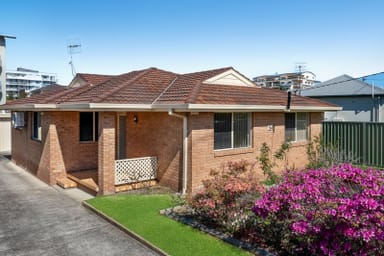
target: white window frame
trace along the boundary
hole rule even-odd
[[[32,140],[41,141],[42,139],[42,127],[41,123],[42,119],[42,112],[37,112],[32,112],[32,121],[31,132],[31,136]],[[35,123],[37,122],[39,123],[37,127],[37,134],[35,134]],[[35,120],[35,113],[36,113],[36,116],[37,120]]]
[[[295,140],[288,141],[287,138],[285,138],[286,141],[291,142],[297,142],[308,141],[309,133],[309,113],[307,112],[296,112],[291,114],[295,114]],[[298,121],[297,114],[299,113],[305,113],[306,117],[306,138],[304,139],[298,140]],[[286,132],[285,135],[286,136]],[[285,128],[286,130],[286,127]]]
[[[226,112],[224,112],[228,114],[229,113],[231,114],[231,147],[227,148],[216,149],[214,148],[215,151],[226,150],[231,149],[235,149],[248,148],[252,146],[252,112]],[[248,116],[248,126],[249,142],[247,146],[241,147],[234,147],[234,114],[237,113],[246,113]],[[221,112],[216,112],[219,113],[223,113]]]
[[[25,121],[25,112],[12,112],[12,127],[17,129],[18,128],[22,128],[26,126]]]

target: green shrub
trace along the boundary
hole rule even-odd
[[[233,234],[239,234],[246,228],[252,215],[251,208],[253,206],[255,198],[259,197],[264,188],[260,185],[259,180],[254,177],[254,166],[243,160],[237,162],[229,162],[221,167],[221,171],[215,170],[211,171],[209,179],[203,181],[203,189],[193,196],[189,202],[195,213],[203,221],[207,224]]]

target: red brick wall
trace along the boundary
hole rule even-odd
[[[126,142],[127,148],[126,150],[128,158],[138,157],[157,156],[158,162],[158,180],[161,185],[167,186],[176,191],[181,191],[182,164],[183,128],[182,119],[168,115],[168,113],[146,112],[142,112],[140,113],[127,113],[127,144]],[[139,121],[136,124],[133,120],[135,114]]]
[[[99,112],[99,130],[98,155],[98,176],[99,194],[103,195],[107,194],[111,194],[115,193],[115,149],[116,119],[116,113],[112,112]]]
[[[46,182],[50,184],[49,165],[50,158],[49,160],[50,145],[47,139],[48,127],[45,126],[49,117],[50,116],[42,116],[42,140],[40,141],[32,140],[31,137],[32,117],[32,113],[28,112],[26,115],[27,120],[26,127],[16,129],[12,127],[12,158],[15,163],[24,168],[25,168]]]
[[[45,181],[52,184],[67,171],[90,169],[97,169],[99,164],[99,173],[102,186],[102,193],[113,193],[114,171],[107,171],[114,168],[108,165],[114,162],[116,145],[115,140],[116,113],[110,113],[100,114],[100,131],[102,131],[100,139],[104,140],[102,146],[97,143],[79,143],[79,112],[44,112],[42,119],[42,142],[31,140],[31,121],[32,113],[28,113],[28,125],[22,129],[12,129],[12,158],[19,165],[24,167]],[[195,191],[200,185],[202,180],[207,178],[211,169],[218,168],[227,161],[245,159],[253,162],[259,154],[260,147],[263,142],[267,142],[273,152],[280,148],[285,136],[284,125],[284,113],[252,113],[252,142],[250,148],[214,151],[213,130],[213,113],[200,113],[196,115],[189,115],[188,122],[189,133],[188,142],[188,191]],[[158,179],[160,183],[177,191],[181,191],[182,169],[182,146],[183,137],[182,119],[170,116],[166,113],[146,112],[139,113],[127,113],[127,126],[126,146],[127,158],[153,156],[158,156]],[[306,142],[293,143],[288,155],[288,167],[304,167],[307,162],[306,155]],[[310,124],[310,136],[317,136],[321,131],[322,113],[312,113],[309,118]],[[285,167],[283,162],[274,171],[279,172]],[[137,124],[133,120],[134,114],[139,118]],[[273,125],[273,131],[268,131],[268,125]],[[100,173],[102,168],[104,174]],[[259,172],[261,178],[263,173]]]
[[[201,181],[208,177],[210,170],[219,168],[223,163],[244,159],[254,163],[263,142],[266,142],[271,149],[271,160],[273,152],[279,149],[284,142],[285,138],[284,117],[284,113],[252,113],[252,138],[251,147],[242,149],[214,150],[213,113],[200,113],[197,115],[190,115],[189,122],[189,165],[188,190],[194,192],[201,186]],[[306,150],[307,142],[297,142],[292,144],[291,148],[287,155],[287,167],[303,168],[307,163],[307,159]],[[309,133],[312,137],[318,135],[321,131],[321,127],[322,113],[313,113],[308,116],[310,122]],[[283,161],[275,169],[275,173],[281,173],[285,165]],[[264,178],[260,168],[258,168],[259,177]],[[273,131],[268,130],[268,125],[273,125]]]
[[[25,168],[36,175],[47,183],[54,184],[57,178],[64,176],[66,171],[93,169],[97,169],[97,143],[79,143],[79,112],[44,112],[42,116],[42,141],[35,141],[31,139],[32,119],[32,112],[27,112],[27,126],[19,129],[12,129],[12,158],[15,163]]]

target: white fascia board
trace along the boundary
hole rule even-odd
[[[121,110],[147,110],[147,111],[152,109],[152,105],[150,104],[119,104],[101,103],[90,103],[89,106],[92,109],[102,109]]]
[[[315,112],[333,111],[338,111],[342,110],[342,107],[320,107],[302,106],[291,106],[290,109],[292,111],[298,111]]]
[[[55,104],[23,104],[21,105],[16,105],[4,106],[0,106],[0,109],[7,110],[17,111],[18,110],[57,110],[57,105]]]
[[[57,109],[57,105],[55,104],[34,104],[34,108],[39,109]]]
[[[59,108],[63,110],[75,110],[80,111],[89,110],[96,111],[94,110],[101,111],[150,111],[151,109],[151,105],[149,104],[121,104],[99,103],[76,103],[74,104],[61,104],[60,103]]]
[[[187,112],[194,111],[201,112],[224,111],[243,111],[262,112],[266,112],[287,111],[286,106],[278,105],[233,105],[211,104],[188,104],[184,105],[169,105],[169,109],[173,109],[176,111],[189,111]],[[342,107],[323,107],[301,106],[291,106],[290,111],[299,111],[314,112],[335,111],[342,110]]]
[[[243,111],[264,112],[279,111],[283,111],[287,108],[285,106],[281,106],[275,105],[276,106],[268,105],[235,105],[203,104],[188,104],[187,109],[187,110],[192,111],[208,112],[217,111]]]
[[[186,104],[153,104],[152,106],[152,110],[155,111],[164,111],[168,112],[171,109],[175,110],[175,112],[181,111],[185,111],[184,112],[188,109],[188,105]]]

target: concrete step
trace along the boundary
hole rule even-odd
[[[58,185],[63,188],[66,189],[70,188],[74,188],[77,187],[77,183],[72,180],[68,178],[60,178],[62,179],[57,179],[57,185]]]

